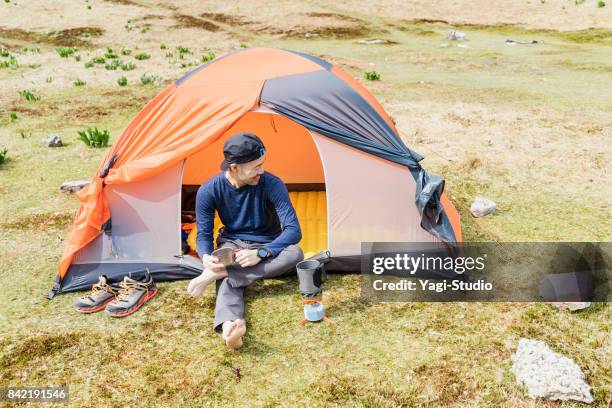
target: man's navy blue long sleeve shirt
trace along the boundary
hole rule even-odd
[[[198,190],[196,198],[196,211],[197,233],[196,244],[199,255],[210,254],[213,250],[213,234],[215,210],[219,213],[220,219],[224,226],[221,236],[227,239],[238,239],[267,244],[268,249],[274,257],[289,245],[298,243],[301,239],[301,229],[286,187],[279,178],[267,172],[262,175],[257,185],[246,185],[236,189],[226,177],[223,171],[201,186]]]

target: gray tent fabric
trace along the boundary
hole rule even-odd
[[[451,244],[456,244],[456,237],[449,220],[440,201],[444,188],[444,180],[437,175],[431,175],[421,167],[418,172],[411,170],[416,181],[416,195],[415,202],[421,216],[421,227],[428,231],[442,241]]]
[[[202,271],[201,268],[194,267],[187,264],[156,263],[143,261],[142,263],[107,263],[77,264],[71,265],[69,272],[61,283],[60,287],[53,291],[53,295],[48,295],[51,297],[58,293],[62,293],[89,289],[98,281],[98,277],[103,274],[106,275],[110,282],[118,282],[129,273],[148,269],[156,282],[165,281],[178,280],[188,278],[194,278],[200,275]]]
[[[316,57],[302,52],[289,50],[284,50],[286,51],[298,55],[302,57],[310,60],[316,63],[321,66],[325,69],[329,71],[333,66],[332,64],[328,62]]]
[[[311,73],[288,76],[266,81],[260,100],[279,113],[317,132],[364,151],[413,168],[419,168],[418,161],[422,160],[421,156],[406,147],[388,124],[368,102],[345,82],[329,71],[317,71]]]
[[[266,81],[259,100],[275,111],[310,129],[340,142],[377,156],[409,167],[417,185],[415,201],[421,215],[421,226],[442,241],[454,245],[456,238],[449,220],[440,201],[444,186],[443,180],[436,176],[430,176],[419,164],[423,157],[408,148],[389,125],[368,102],[351,87],[330,71],[317,71],[309,73],[287,76]]]
[[[431,220],[434,224],[438,223],[441,211],[443,213],[443,208],[439,200],[432,200],[432,198],[436,197],[440,198],[444,188],[444,180],[437,176],[431,176],[423,170],[420,170],[417,179],[416,204],[421,216],[425,216]]]

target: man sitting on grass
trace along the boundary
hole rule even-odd
[[[258,136],[247,133],[238,133],[224,143],[224,160],[220,166],[223,171],[201,186],[196,195],[197,251],[202,257],[205,271],[190,282],[187,290],[191,296],[200,296],[208,285],[216,280],[216,298],[214,330],[222,335],[228,347],[236,349],[242,346],[242,338],[246,332],[246,324],[244,318],[244,289],[258,279],[277,277],[293,270],[296,264],[303,259],[303,251],[296,245],[301,239],[301,229],[285,185],[278,177],[263,171],[265,159],[265,148]],[[218,258],[211,255],[213,248],[213,232],[215,209],[224,226],[220,231],[217,241],[217,248],[228,247],[235,250],[235,263],[227,267],[220,263]]]

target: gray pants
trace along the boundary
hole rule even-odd
[[[259,279],[277,277],[294,273],[296,264],[304,258],[302,250],[296,245],[290,245],[275,257],[262,260],[256,265],[244,268],[237,264],[227,267],[228,277],[216,281],[216,301],[214,323],[214,329],[217,333],[222,331],[222,323],[229,320],[244,319],[244,289]],[[219,248],[224,247],[247,249],[255,249],[266,245],[264,244],[250,243],[240,240],[218,240]]]

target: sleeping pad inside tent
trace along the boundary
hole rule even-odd
[[[297,245],[302,249],[305,259],[309,258],[327,249],[327,217],[326,196],[325,191],[290,191],[289,196],[297,215],[302,232],[302,240]],[[199,257],[196,251],[196,244],[197,228],[195,223],[184,223],[184,229],[188,230],[188,235],[186,241],[190,250],[190,255]],[[215,244],[218,235],[219,229],[223,226],[217,213],[215,213],[213,238]],[[189,216],[192,211],[186,211],[183,206],[183,216]],[[287,189],[292,189],[290,184]]]

